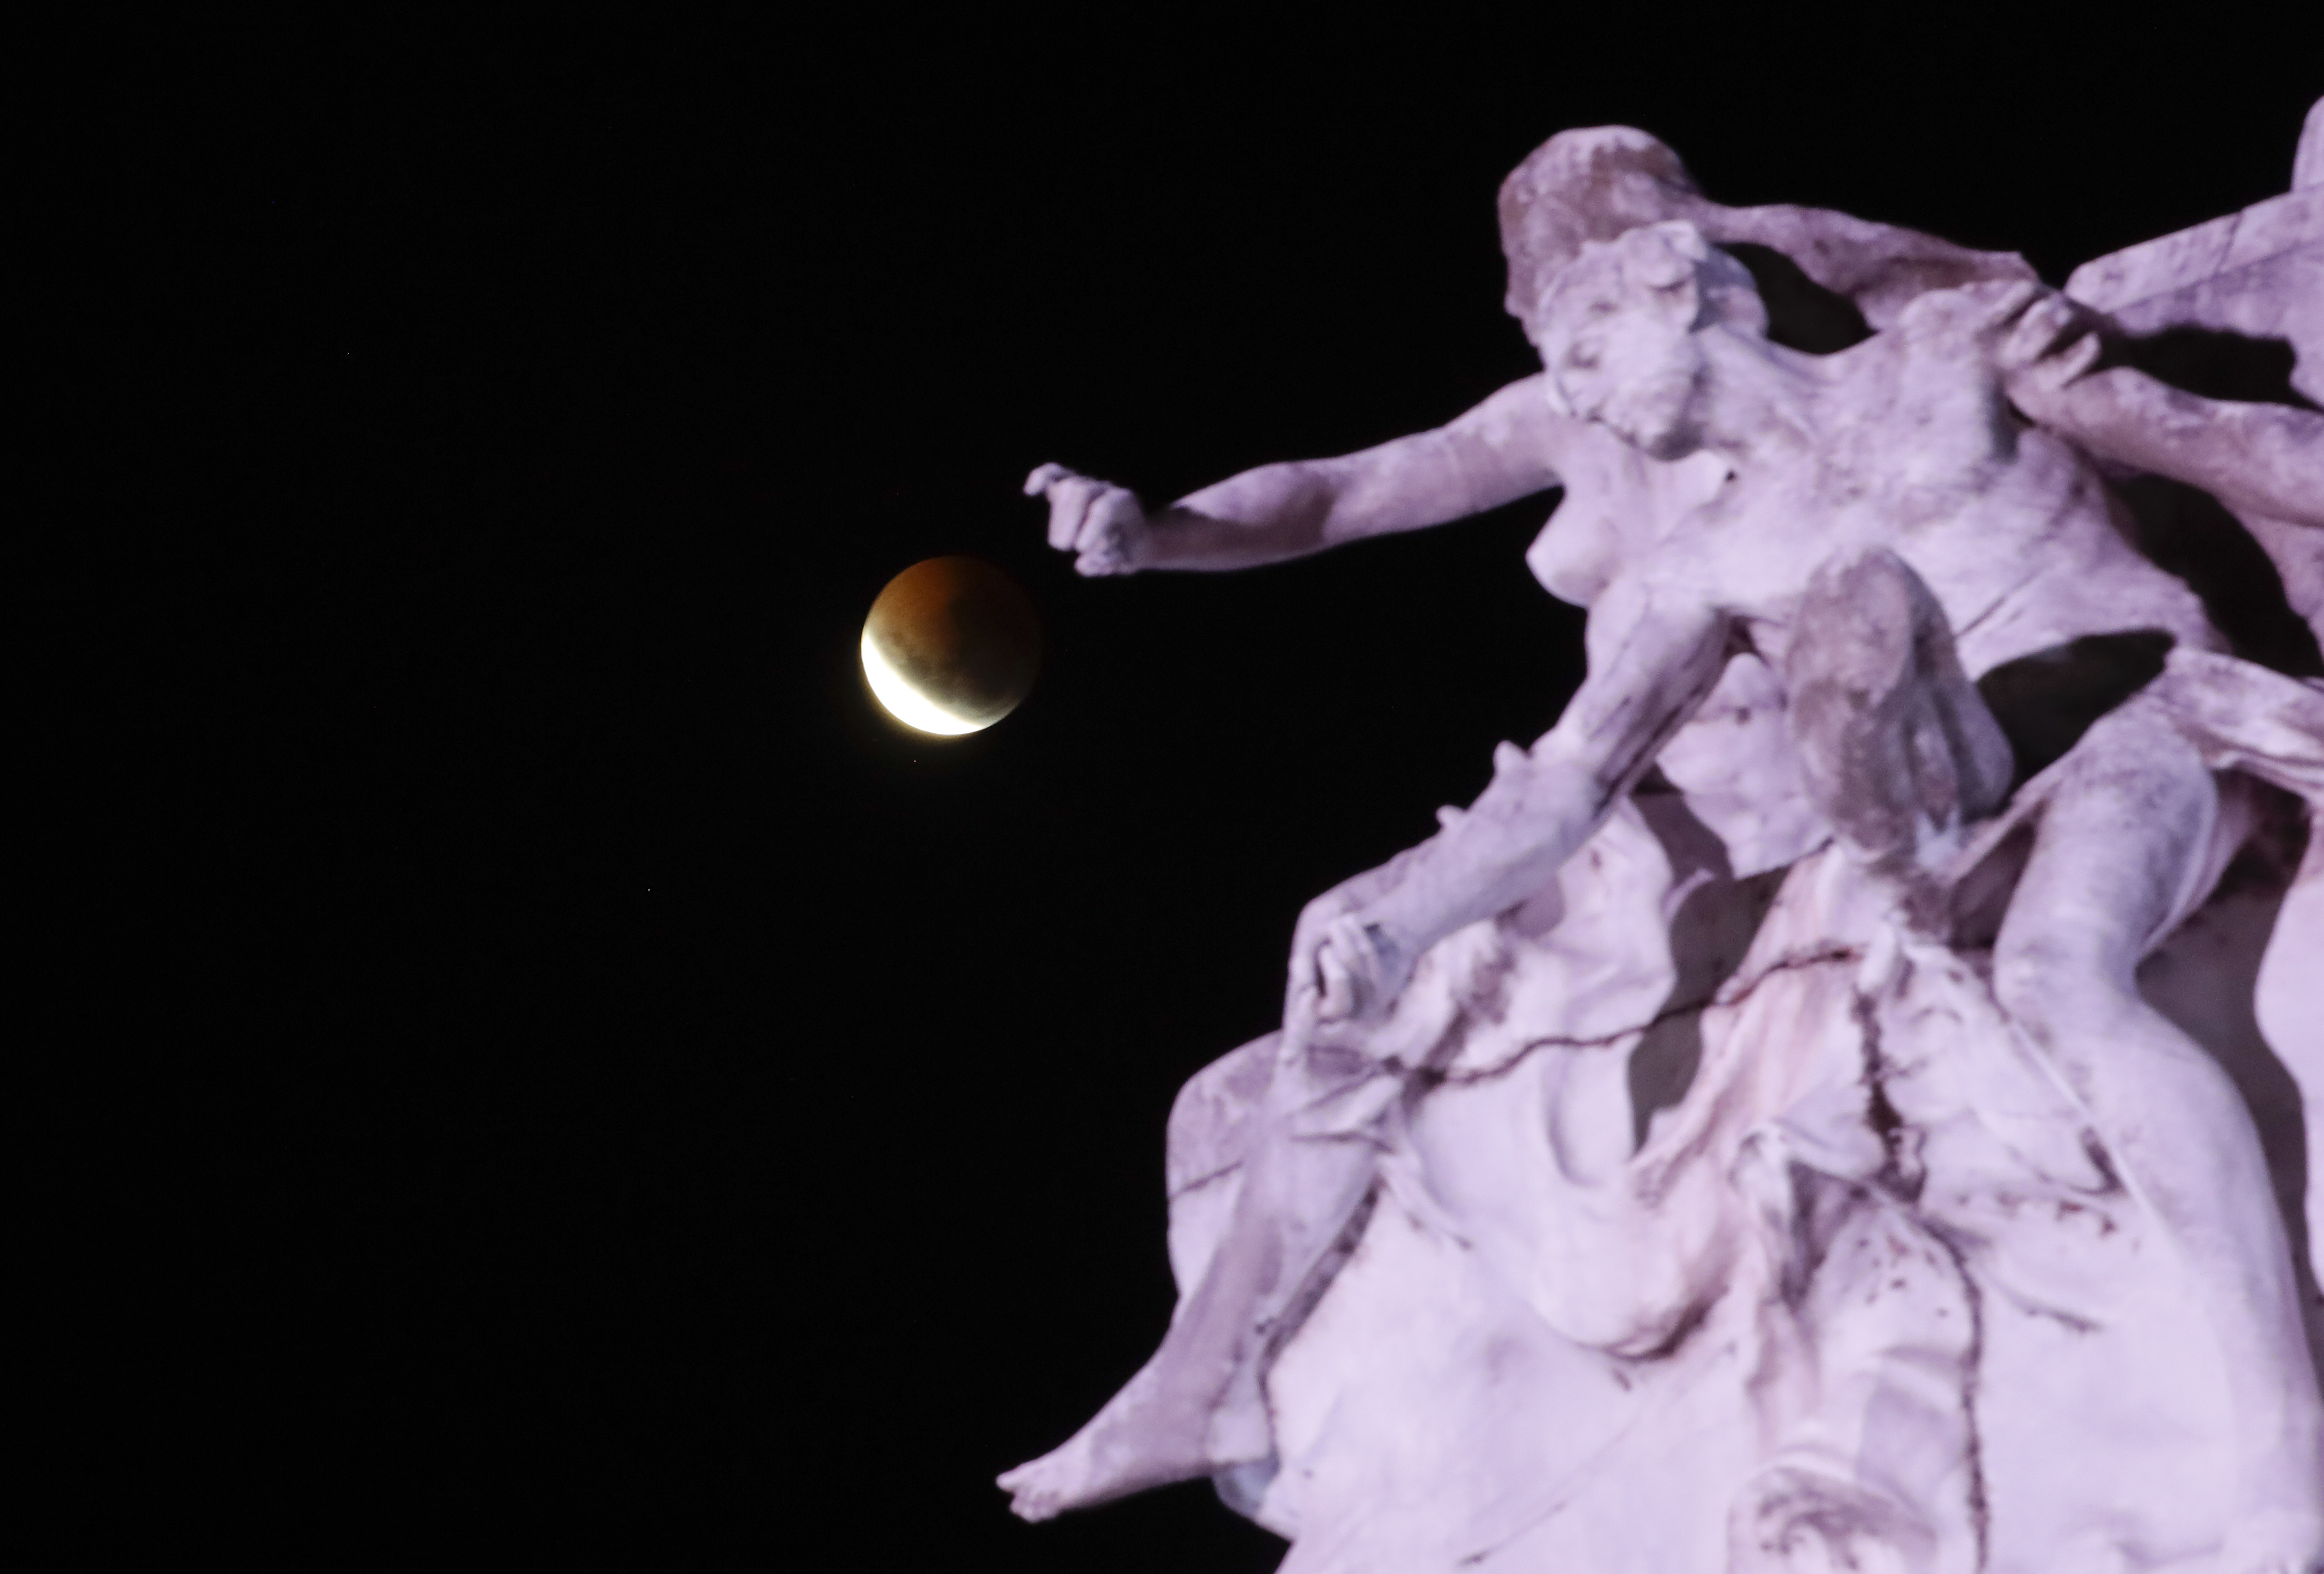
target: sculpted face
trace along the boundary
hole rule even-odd
[[[1674,220],[1637,226],[1610,241],[1584,243],[1575,259],[1546,281],[1526,320],[1527,330],[1570,412],[1598,422],[1657,459],[1677,459],[1701,449],[1711,379],[1701,334],[1714,327],[1752,338],[1766,332],[1766,310],[1748,272],[1733,256],[1711,245],[1692,223]]]
[[[1549,289],[1527,327],[1545,368],[1572,414],[1600,423],[1657,459],[1676,459],[1700,448],[1705,362],[1692,332],[1701,303],[1690,271],[1664,285],[1623,266],[1616,247],[1592,248]]]

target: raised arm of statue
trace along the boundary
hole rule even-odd
[[[1674,215],[1693,219],[1709,237],[1720,244],[1748,243],[1768,246],[1791,257],[1814,282],[1855,302],[1873,329],[1889,328],[1909,302],[1924,292],[1987,281],[2036,280],[2034,269],[2015,254],[1975,251],[1925,234],[1827,209],[1781,204],[1736,208],[1702,201]]]
[[[1026,483],[1027,495],[1046,495],[1050,505],[1049,541],[1058,550],[1074,552],[1081,573],[1096,576],[1158,569],[1227,570],[1296,558],[1358,539],[1424,528],[1478,514],[1561,484],[1554,460],[1559,422],[1536,375],[1508,385],[1446,425],[1338,458],[1271,464],[1232,477],[1151,514],[1130,490],[1051,464],[1036,468]]]
[[[1287,1018],[1327,1021],[1370,1014],[1395,1000],[1422,952],[1456,929],[1515,907],[1542,887],[1646,772],[1659,751],[1714,689],[1734,648],[1735,625],[1709,598],[1639,574],[1618,578],[1591,608],[1588,631],[1589,675],[1551,730],[1528,751],[1500,745],[1494,779],[1468,811],[1451,816],[1443,832],[1378,871],[1360,876],[1311,903],[1294,939]]]
[[[2024,414],[2102,459],[2201,486],[2237,511],[2311,526],[2324,526],[2324,415],[2289,405],[2215,400],[2174,388],[2129,366],[2100,368],[2103,319],[2061,293],[2027,286],[2024,299],[2004,306],[2020,312],[2015,326],[1997,347],[1997,366],[2011,400]]]

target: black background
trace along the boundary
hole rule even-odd
[[[769,9],[678,27],[581,5],[535,32],[397,23],[136,35],[136,80],[48,144],[58,163],[100,152],[109,243],[96,463],[56,531],[54,673],[108,828],[71,847],[110,964],[74,1031],[121,1100],[156,1095],[167,1175],[135,1181],[114,1365],[136,1368],[94,1456],[200,1486],[159,1525],[189,1551],[613,1555],[636,1565],[1267,1569],[1282,1546],[1190,1486],[1035,1529],[1010,1520],[992,1475],[1064,1440],[1148,1353],[1168,1314],[1159,1142],[1172,1092],[1199,1065],[1272,1025],[1288,930],[1302,901],[1433,829],[1432,809],[1482,787],[1493,743],[1545,730],[1579,675],[1579,616],[1534,587],[1519,560],[1546,498],[1452,529],[1240,576],[1077,581],[1016,486],[1050,458],[1167,497],[1263,459],[1342,451],[1445,420],[1529,366],[1502,293],[1492,199],[1502,173],[1554,130],[1618,120],[1656,132],[1721,200],[1816,202],[2024,255],[2054,283],[2081,260],[2281,192],[2316,77],[2305,43],[2191,17],[2080,39],[2013,12],[1805,25],[1647,9],[1508,24],[1441,12],[1295,29],[1149,14],[1140,29],[854,12],[809,29]],[[940,743],[883,720],[854,665],[862,616],[890,574],[938,551],[973,551],[1011,569],[1042,607],[1047,662],[1029,702],[990,733]],[[88,1533],[154,1518],[125,1487]]]

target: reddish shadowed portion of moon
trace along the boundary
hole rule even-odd
[[[874,602],[862,633],[862,656],[867,679],[883,707],[899,720],[921,731],[954,736],[979,730],[1006,717],[1029,692],[1041,653],[1038,625],[1030,598],[1001,570],[977,559],[949,555],[917,563],[891,579]]]

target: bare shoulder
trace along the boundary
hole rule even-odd
[[[1418,440],[1450,460],[1463,479],[1471,511],[1480,511],[1563,484],[1572,421],[1551,407],[1544,375],[1537,374],[1503,387],[1472,408]]]
[[[1553,409],[1545,374],[1536,374],[1504,386],[1439,430],[1465,449],[1494,454],[1511,465],[1535,464],[1551,469],[1570,442],[1569,429],[1577,423]]]
[[[1564,420],[1553,409],[1545,373],[1536,373],[1503,386],[1447,424],[1447,431],[1460,431],[1480,436],[1513,436],[1525,433],[1538,433]]]

